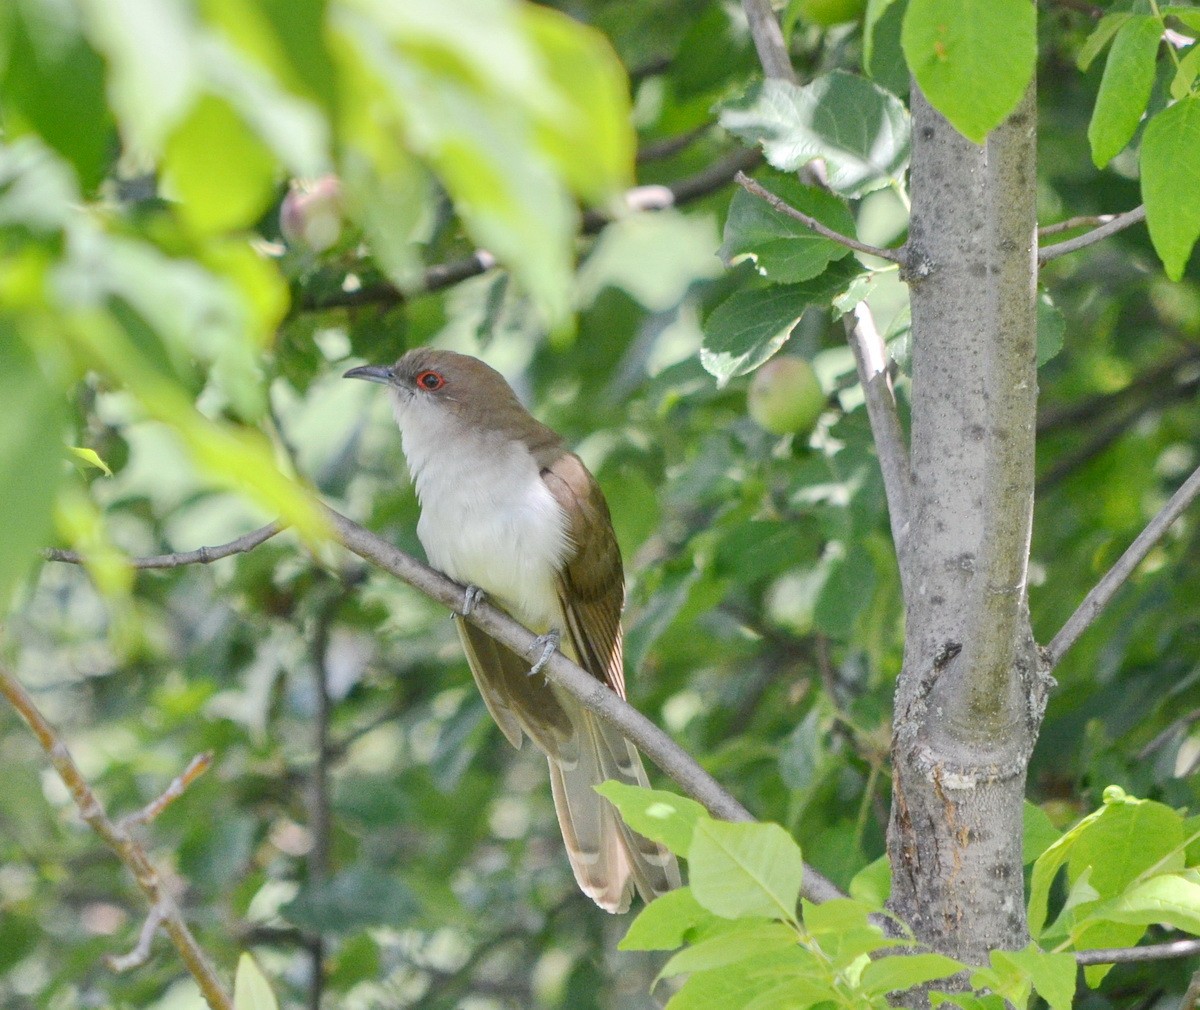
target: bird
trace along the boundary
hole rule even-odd
[[[467,586],[463,610],[467,615],[481,594],[539,636],[545,647],[533,673],[556,647],[624,699],[621,614],[624,601],[623,565],[607,502],[597,481],[560,435],[532,416],[500,373],[476,357],[441,349],[423,347],[409,350],[392,366],[367,365],[349,369],[344,376],[385,384],[420,507],[417,534],[431,565]],[[645,787],[649,783],[638,750],[616,729],[603,722],[566,691],[532,673],[529,662],[464,619],[455,621],[469,666],[489,712],[509,742],[519,749],[526,735],[547,757],[554,805],[570,864],[580,889],[601,908],[613,913],[628,911],[635,890],[646,902],[681,885],[678,863],[668,850],[628,828],[613,805],[592,788],[607,779]]]

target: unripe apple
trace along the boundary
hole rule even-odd
[[[806,434],[812,431],[826,404],[826,397],[811,366],[804,358],[788,355],[777,355],[758,369],[751,380],[747,396],[747,409],[754,421],[767,431],[777,435],[792,434]]]
[[[327,175],[308,182],[293,182],[292,187],[283,200],[280,211],[280,230],[290,245],[301,245],[315,252],[320,253],[334,246],[340,238],[343,220],[343,211],[340,181],[335,175]]]
[[[828,27],[860,19],[865,12],[866,0],[801,0],[799,7],[799,20],[822,27]]]

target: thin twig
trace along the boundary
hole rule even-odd
[[[1072,253],[1104,239],[1145,219],[1146,213],[1144,205],[1140,205],[1132,210],[1113,216],[1105,223],[1080,236],[1057,243],[1040,250],[1038,256],[1039,266],[1055,258]]]
[[[498,265],[495,257],[485,250],[477,250],[465,258],[428,267],[419,283],[403,292],[384,280],[348,290],[308,290],[294,303],[294,311],[311,311],[368,306],[392,307],[416,295],[433,293],[484,273]],[[691,175],[667,185],[637,186],[625,192],[618,202],[631,210],[658,210],[684,205],[716,192],[731,182],[738,171],[749,170],[762,161],[760,150],[740,149],[729,156]],[[582,232],[587,235],[595,234],[614,219],[611,214],[589,209],[582,216]]]
[[[227,543],[212,547],[201,547],[194,550],[129,559],[129,564],[136,569],[167,569],[193,564],[208,564],[231,555],[249,552],[278,533],[283,527],[279,522],[273,522]],[[77,552],[59,549],[47,549],[42,552],[44,560],[81,565],[85,558]]]
[[[127,867],[150,904],[161,913],[161,924],[174,944],[212,1010],[233,1010],[232,1000],[208,959],[184,921],[179,910],[142,845],[122,827],[110,819],[55,730],[45,719],[24,687],[5,668],[0,668],[0,691],[30,728],[47,754],[53,766],[72,795],[81,816]]]
[[[1078,402],[1049,407],[1038,414],[1037,431],[1039,436],[1064,428],[1076,429],[1097,419],[1109,417],[1128,400],[1148,391],[1157,393],[1155,400],[1161,402],[1164,382],[1172,379],[1183,366],[1200,364],[1200,350],[1194,347],[1187,347],[1180,353],[1150,368],[1119,389],[1109,393],[1100,394]],[[1172,394],[1189,395],[1200,381],[1200,375],[1193,375],[1172,384]]]
[[[759,59],[767,78],[777,78],[796,83],[797,78],[791,62],[779,23],[769,0],[742,0],[742,4]]]
[[[672,157],[676,154],[685,149],[702,137],[712,128],[712,123],[706,123],[698,127],[678,135],[665,137],[660,139],[648,142],[638,148],[635,161],[638,165]]]
[[[620,202],[630,211],[659,211],[693,202],[720,190],[733,181],[739,172],[757,167],[764,160],[759,148],[743,148],[675,183],[668,185],[642,185],[626,191]],[[587,211],[583,219],[583,233],[589,235],[597,233],[614,219],[611,215],[597,211]]]
[[[1038,238],[1042,239],[1068,231],[1083,227],[1094,227],[1108,223],[1115,218],[1116,214],[1104,214],[1100,215],[1080,215],[1061,221],[1038,227]]]
[[[869,420],[883,476],[893,538],[903,575],[905,568],[903,550],[911,517],[911,503],[913,480],[907,444],[900,422],[886,356],[886,347],[876,327],[870,309],[864,301],[843,318],[848,340],[853,352],[866,403]]]
[[[1144,761],[1167,743],[1178,733],[1200,719],[1200,708],[1196,708],[1174,720],[1162,731],[1147,743],[1136,755],[1136,761]]]
[[[684,750],[650,720],[560,652],[555,652],[541,672],[595,714],[618,729],[686,793],[704,805],[714,816],[731,821],[753,821],[751,814]],[[338,540],[350,551],[371,562],[456,612],[461,611],[465,588],[398,549],[328,507],[324,512]],[[467,620],[520,655],[532,655],[539,649],[537,636],[499,609],[484,602],[476,605]],[[841,895],[839,889],[811,867],[805,867],[804,894],[809,900],[822,901]]]
[[[1200,494],[1200,467],[1198,467],[1175,493],[1091,591],[1053,639],[1045,651],[1049,667],[1053,668],[1067,651],[1093,622],[1119,589],[1181,514]]]
[[[1184,939],[1159,944],[1125,948],[1108,948],[1079,951],[1075,953],[1076,962],[1080,965],[1116,964],[1175,959],[1189,957],[1200,953],[1200,939]]]
[[[797,209],[743,173],[739,171],[733,180],[749,193],[765,201],[776,211],[796,220],[817,234],[834,242],[864,254],[884,259],[899,264],[905,264],[906,258],[903,251],[873,246],[829,228],[813,217]]]
[[[153,939],[163,921],[165,912],[161,904],[156,903],[150,910],[144,921],[136,944],[130,952],[124,955],[109,955],[105,957],[105,963],[112,971],[120,973],[143,965],[149,960]]]
[[[120,823],[123,828],[129,828],[135,825],[146,824],[153,820],[172,802],[182,796],[184,792],[197,778],[208,770],[213,760],[213,752],[206,752],[195,756],[181,774],[174,779],[163,793],[140,810],[123,818]]]

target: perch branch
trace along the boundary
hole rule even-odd
[[[1049,668],[1053,668],[1108,604],[1119,589],[1179,516],[1200,494],[1200,467],[1198,467],[1176,492],[1090,592],[1047,647],[1045,653]]]
[[[35,735],[61,779],[68,788],[83,819],[109,847],[129,870],[150,904],[150,920],[157,918],[175,946],[212,1010],[233,1010],[233,1002],[204,952],[198,944],[142,845],[121,825],[111,820],[55,730],[45,719],[26,690],[7,669],[0,668],[0,691]],[[140,940],[128,958],[140,953],[144,941]]]
[[[905,256],[900,250],[876,247],[840,233],[829,228],[813,217],[797,209],[743,173],[738,171],[734,181],[749,193],[763,200],[778,212],[796,220],[815,233],[827,239],[861,253],[880,258],[899,264],[905,264]]]
[[[542,671],[549,679],[619,730],[684,791],[706,807],[714,816],[731,821],[753,821],[751,814],[684,750],[650,720],[560,652],[555,652]],[[464,587],[405,553],[329,508],[324,512],[339,541],[353,553],[379,567],[456,612],[462,608]],[[477,604],[467,619],[519,655],[531,655],[538,637],[505,613],[485,602]],[[824,901],[841,895],[839,889],[811,867],[805,867],[804,896],[813,901]]]
[[[1145,219],[1146,212],[1143,204],[1131,210],[1117,215],[1113,215],[1104,223],[1077,237],[1060,242],[1039,250],[1038,261],[1040,266],[1058,257],[1072,253],[1104,239]]]

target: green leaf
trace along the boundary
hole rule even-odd
[[[701,805],[693,800],[669,792],[633,786],[613,780],[609,780],[595,787],[596,791],[615,805],[628,825],[642,835],[665,846],[677,855],[686,856],[692,843],[694,827],[700,821],[709,817]]]
[[[187,111],[195,97],[201,81],[194,39],[197,30],[184,5],[153,0],[83,0],[81,5],[86,14],[86,30],[94,46],[105,56],[107,65],[107,90],[112,109],[121,122],[123,141],[140,156],[157,157],[167,136]]]
[[[1007,1005],[1003,997],[994,993],[981,996],[970,993],[950,993],[930,992],[930,1005],[935,1008],[947,1004],[959,1007],[963,1010],[1006,1010]]]
[[[660,896],[645,906],[637,916],[618,945],[620,950],[672,950],[682,946],[690,934],[699,927],[709,926],[719,919],[698,903],[689,886],[683,886]]]
[[[665,312],[678,306],[695,283],[722,275],[721,265],[716,255],[717,237],[712,219],[708,216],[687,215],[672,209],[657,212],[629,214],[603,228],[588,256],[581,264],[576,277],[576,305],[590,306],[605,288],[614,287],[624,291],[652,312]]]
[[[814,159],[824,160],[829,187],[844,196],[857,197],[900,181],[908,161],[910,146],[910,119],[902,103],[895,96],[863,78],[836,70],[802,87],[774,78],[753,86],[743,97],[724,106],[720,113],[721,126],[750,142],[761,144],[771,166],[792,173]]]
[[[1118,31],[1107,60],[1088,131],[1093,161],[1097,167],[1103,167],[1126,146],[1137,128],[1149,100],[1156,72],[1156,57],[1162,30],[1161,21],[1152,15],[1132,17]]]
[[[778,285],[765,290],[739,291],[716,307],[705,322],[705,336],[701,351],[701,361],[705,369],[717,378],[718,386],[724,386],[734,377],[753,371],[783,346],[795,325],[811,305],[829,305],[833,298],[847,287],[862,269],[855,260],[842,260],[814,280],[792,285]]]
[[[909,67],[928,100],[967,138],[979,144],[1017,108],[1033,76],[1036,54],[1036,7],[1028,0],[911,0],[905,16],[901,41]]]
[[[1200,177],[1200,95],[1192,95],[1159,113],[1147,124],[1141,147],[1141,185],[1151,239],[1171,280],[1179,281],[1193,248],[1200,235],[1200,201],[1195,200],[1194,180]]]
[[[868,0],[864,19],[863,32],[863,63],[866,68],[871,67],[874,57],[874,50],[877,43],[875,36],[876,29],[880,21],[897,0]]]
[[[69,451],[80,460],[88,466],[101,470],[107,476],[112,476],[113,474],[111,469],[97,453],[92,449],[84,447],[70,446]]]
[[[1040,368],[1059,353],[1063,346],[1066,323],[1062,312],[1053,304],[1048,293],[1043,289],[1039,289],[1037,303],[1037,332],[1036,336],[1037,364]]]
[[[718,968],[735,962],[748,960],[759,955],[796,946],[797,936],[793,928],[779,922],[742,922],[738,927],[705,939],[681,951],[670,958],[659,974],[659,979],[684,973]]]
[[[780,975],[785,972],[794,973],[795,967],[789,952],[778,951],[773,954],[768,954],[721,968],[693,973],[678,992],[671,997],[663,1010],[713,1010],[717,1008],[748,1007],[756,997],[778,987]],[[777,1003],[759,1004],[765,1008],[779,1008],[798,1005],[794,1002],[781,1004]],[[832,990],[827,985],[817,991],[822,995],[833,996]]]
[[[1115,899],[1088,909],[1089,918],[1138,925],[1162,924],[1200,936],[1200,883],[1179,875],[1161,874],[1135,885]]]
[[[996,952],[1000,957],[1020,971],[1028,978],[1033,987],[1049,1005],[1052,1010],[1070,1010],[1075,995],[1077,968],[1074,956],[1070,953],[1051,953],[1043,951],[1031,944],[1025,951]]]
[[[857,900],[849,898],[835,898],[821,903],[813,903],[806,900],[802,902],[803,919],[806,930],[814,936],[830,933],[838,933],[870,925],[869,918],[873,911],[871,907]]]
[[[966,966],[954,959],[935,953],[889,956],[876,959],[864,968],[860,981],[860,988],[869,995],[884,995],[894,992],[901,992],[933,980],[953,975],[964,970]]]
[[[1193,6],[1173,5],[1159,7],[1159,13],[1164,17],[1175,17],[1185,24],[1193,33],[1200,33],[1200,8]]]
[[[809,280],[821,274],[833,261],[847,256],[850,251],[847,247],[821,237],[800,222],[774,209],[764,201],[740,188],[734,194],[726,221],[723,242],[719,254],[728,265],[733,266],[745,259],[752,259],[761,275],[776,283],[789,283]],[[825,191],[805,186],[788,176],[774,175],[761,181],[767,188],[793,207],[809,215],[835,231],[853,237],[855,230],[853,217],[844,203]]]
[[[705,819],[697,822],[688,855],[690,885],[698,902],[716,914],[727,918],[770,917],[794,922],[803,874],[803,862],[800,850],[789,834],[779,825],[762,823],[730,823]]]
[[[559,167],[570,187],[587,202],[600,203],[632,183],[636,143],[625,71],[604,34],[561,12],[546,7],[527,4],[517,8],[543,59],[542,66],[564,107],[537,119],[537,138]]]
[[[102,60],[81,35],[80,17],[73,4],[11,3],[0,14],[0,95],[3,99],[6,142],[33,131],[73,165],[84,188],[91,189],[102,181],[115,146],[113,126],[104,91],[104,69]]]
[[[1068,877],[1073,882],[1080,877],[1084,869],[1091,867],[1090,884],[1101,897],[1109,897],[1120,893],[1141,874],[1153,868],[1167,871],[1183,868],[1183,853],[1179,848],[1183,841],[1182,818],[1176,811],[1158,802],[1145,800],[1106,805],[1103,815],[1079,835],[1068,859]]]
[[[1032,863],[1060,838],[1062,833],[1054,827],[1049,817],[1042,808],[1026,800],[1024,806],[1023,849],[1023,861],[1025,865]]]
[[[851,896],[875,909],[882,908],[890,895],[892,880],[890,862],[885,853],[859,871],[852,879],[848,889]]]
[[[1170,96],[1176,100],[1182,100],[1190,94],[1200,74],[1200,44],[1194,44],[1180,59],[1179,66],[1170,86]]]
[[[710,315],[705,324],[705,337],[701,352],[701,361],[705,369],[717,378],[718,386],[725,386],[732,378],[753,371],[782,347],[810,304],[803,297],[798,285],[781,285],[765,290],[738,291],[720,304]]]
[[[15,586],[25,575],[38,550],[48,544],[53,526],[54,501],[64,471],[62,435],[66,424],[66,397],[47,380],[24,338],[13,329],[13,323],[0,317],[0,401],[4,406],[0,414],[0,519],[5,527],[4,547],[0,554],[0,613],[7,608]]]
[[[200,100],[168,139],[163,162],[163,172],[171,193],[179,202],[179,211],[183,220],[198,233],[211,234],[248,227],[261,216],[274,194],[275,162],[270,152],[226,101],[207,96]]]
[[[239,958],[235,981],[233,1000],[234,1010],[278,1010],[278,1004],[269,983],[250,954],[243,952]]]
[[[1123,25],[1136,15],[1127,11],[1108,14],[1102,17],[1079,51],[1076,60],[1077,67],[1082,71],[1086,71],[1097,56],[1109,43]]]

